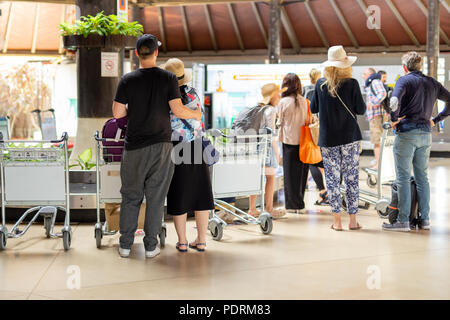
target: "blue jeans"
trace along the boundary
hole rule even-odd
[[[396,170],[398,190],[399,212],[398,222],[407,223],[409,219],[411,207],[411,191],[410,186],[411,168],[412,166],[417,187],[419,211],[421,215],[421,220],[428,220],[430,208],[429,204],[430,200],[430,190],[428,178],[428,166],[432,140],[431,133],[425,132],[419,129],[415,129],[407,132],[398,132],[395,139],[394,148],[395,166]]]

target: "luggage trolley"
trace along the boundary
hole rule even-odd
[[[212,166],[211,173],[212,186],[215,206],[232,215],[239,220],[247,224],[259,224],[264,234],[270,234],[273,227],[272,217],[269,213],[264,211],[264,191],[265,163],[267,155],[268,143],[272,136],[272,134],[227,136],[217,129],[211,131],[216,150],[220,153],[220,157],[219,162]],[[222,198],[244,196],[249,196],[251,195],[260,195],[261,201],[261,215],[256,218],[241,210],[219,199]],[[218,217],[212,209],[208,227],[214,240],[221,240],[223,233],[223,228],[228,224]],[[236,213],[229,209],[232,208]]]
[[[393,148],[395,137],[391,124],[387,122],[383,124],[383,132],[380,145],[380,159],[377,170],[375,170],[368,168],[364,170],[368,175],[367,183],[369,187],[376,188],[377,192],[376,193],[361,189],[359,191],[360,194],[359,199],[369,204],[374,204],[378,214],[381,218],[388,218],[388,207],[391,201],[383,195],[382,189],[383,185],[392,185],[396,178]],[[344,197],[345,194],[345,188],[341,186],[341,192]],[[345,200],[342,207],[346,208]]]
[[[124,146],[103,146],[103,142],[124,142],[124,139],[100,138],[97,130],[93,136],[97,143],[96,154],[96,182],[97,221],[95,225],[95,236],[97,248],[101,248],[101,243],[103,236],[109,236],[117,234],[118,230],[109,230],[106,220],[102,225],[100,214],[100,205],[107,203],[120,203],[122,200],[120,191],[121,187],[120,168],[121,152],[117,152],[118,148],[123,150]],[[167,233],[167,228],[163,220],[161,231],[159,235],[161,248],[165,246],[165,240]]]
[[[0,250],[5,250],[8,238],[18,238],[24,235],[39,216],[43,216],[46,238],[62,238],[64,250],[69,250],[71,243],[72,232],[70,225],[70,208],[68,154],[68,136],[65,132],[59,140],[25,141],[16,141],[4,140],[0,133],[0,159],[2,222],[0,229]],[[7,205],[24,206],[35,206],[25,211],[9,232],[6,227],[6,209]],[[58,209],[65,212],[64,225],[60,233],[54,233],[55,222]],[[19,226],[29,214],[36,212],[23,231],[19,231]]]

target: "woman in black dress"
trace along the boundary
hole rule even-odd
[[[210,177],[209,169],[203,158],[202,141],[205,131],[202,122],[193,119],[181,120],[171,113],[172,139],[174,146],[174,151],[171,158],[175,163],[175,169],[167,197],[167,212],[173,217],[178,239],[176,247],[180,252],[187,252],[188,247],[201,252],[205,251],[206,245],[206,234],[208,227],[209,211],[214,209],[214,202]],[[191,73],[185,72],[183,61],[176,59],[170,59],[161,67],[177,75],[183,104],[193,110],[201,106],[201,101],[194,88],[187,86],[192,78]],[[189,244],[186,237],[186,228],[187,212],[195,211],[195,216],[197,228],[197,238]]]

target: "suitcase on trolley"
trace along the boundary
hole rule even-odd
[[[122,157],[124,142],[128,119],[126,116],[122,118],[118,119],[113,118],[108,120],[104,125],[102,131],[102,138],[114,139],[118,142],[106,141],[102,142],[104,147],[111,147],[109,148],[104,148],[103,158],[105,162],[120,162]]]
[[[410,180],[411,196],[411,205],[410,214],[409,218],[411,227],[414,227],[418,225],[420,218],[420,214],[418,208],[418,203],[417,186],[413,176]],[[389,223],[394,224],[398,219],[399,212],[398,205],[398,187],[395,181],[392,185],[392,192],[391,190],[392,195],[391,202],[388,208],[388,213]]]

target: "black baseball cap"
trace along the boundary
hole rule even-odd
[[[137,49],[139,55],[148,55],[153,53],[160,45],[161,47],[161,43],[157,38],[157,37],[151,34],[144,34],[138,38],[136,45],[136,49]]]

